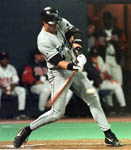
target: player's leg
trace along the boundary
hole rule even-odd
[[[109,107],[113,107],[114,106],[113,101],[113,96],[112,98],[113,94],[112,92],[108,94],[105,99],[105,104],[106,102]]]
[[[98,123],[98,124],[103,131],[108,130],[110,127],[108,123],[100,103],[99,97],[97,93],[98,92],[92,93],[94,94],[89,94],[87,93],[87,89],[93,89],[93,87],[91,83],[83,74],[84,73],[79,72],[78,73],[75,78],[71,87],[76,95],[77,95],[83,99],[81,100],[83,100],[87,103],[89,107],[93,117]]]
[[[46,89],[44,86],[44,92],[42,92],[40,93],[39,102],[39,109],[40,111],[44,111],[49,97],[51,93],[51,88],[50,90],[49,86],[46,86]]]
[[[106,82],[106,80],[102,83],[101,88],[102,89],[106,89],[113,90],[119,103],[121,107],[125,107],[126,105],[125,97],[122,89],[119,83],[115,82],[113,83],[107,80]]]
[[[20,114],[24,114],[26,101],[26,92],[24,88],[19,86],[16,86],[13,91],[13,94],[16,95],[17,95],[18,99],[18,110]]]
[[[112,66],[111,69],[111,74],[114,80],[116,80],[122,87],[123,81],[122,69],[121,66],[117,64],[116,66]]]
[[[45,84],[40,84],[32,86],[31,88],[31,92],[34,93],[38,94],[39,96],[39,102],[38,107],[40,111],[44,111],[45,109],[46,104],[48,99],[51,92],[51,89],[48,82],[43,83]]]
[[[66,98],[66,104],[65,105],[67,106],[73,95],[73,92],[70,90],[68,90]]]
[[[106,68],[108,72],[113,78],[115,80],[122,86],[123,82],[123,77],[122,70],[121,66],[116,63],[116,62],[114,57],[112,61],[110,60],[112,62],[106,62]]]
[[[82,74],[84,73],[79,72],[78,73],[75,77],[72,85],[73,90],[75,93],[76,94],[84,100],[88,105],[92,115],[94,119],[98,124],[101,129],[104,133],[106,137],[105,140],[105,141],[107,144],[111,144],[113,146],[118,146],[122,145],[120,143],[112,132],[110,128],[110,125],[109,125],[103,110],[101,106],[99,98],[97,92],[93,93],[94,94],[89,94],[87,93],[87,89],[89,89],[93,88],[90,81]],[[107,138],[112,140],[112,143],[108,142]]]
[[[61,118],[61,116],[62,118],[65,112],[65,107],[66,103],[65,99],[66,100],[65,98],[67,94],[68,90],[69,87],[67,87],[62,93],[53,105],[51,109],[47,112],[38,117],[38,119],[37,119],[30,124],[30,128],[33,130],[34,130],[39,127],[43,125],[48,124],[57,120]],[[55,94],[58,90],[54,93]]]
[[[38,128],[43,125],[51,123],[59,119],[63,116],[65,112],[66,96],[68,91],[70,87],[71,82],[65,89],[59,97],[55,102],[52,107],[49,111],[43,114],[30,124],[30,126],[26,127],[21,130],[20,131],[17,135],[14,140],[14,146],[16,147],[20,147],[26,139],[31,133],[31,131],[32,131]],[[54,73],[53,70],[50,76],[49,75],[49,80],[51,84],[51,96],[53,97],[57,92],[63,86],[65,82],[68,77],[68,76],[66,77],[62,76],[60,72],[55,71]]]

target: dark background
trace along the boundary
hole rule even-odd
[[[87,54],[86,48],[87,48],[86,42],[87,34],[87,12],[88,14],[87,7],[88,3],[101,3],[105,2],[110,3],[128,3],[131,1],[127,0],[70,0],[69,2],[64,0],[20,0],[22,1],[16,0],[1,0],[0,3],[0,51],[6,51],[9,53],[10,59],[10,63],[11,63],[16,66],[16,67],[18,71],[26,64],[31,60],[32,56],[32,52],[37,46],[37,36],[42,26],[41,24],[40,11],[42,9],[47,6],[51,6],[54,7],[60,11],[60,15],[68,20],[77,27],[83,32],[84,46],[84,53]]]
[[[10,62],[17,67],[18,71],[21,67],[21,66],[29,61],[31,52],[32,52],[32,49],[36,47],[36,38],[41,26],[40,21],[40,17],[39,13],[40,9],[40,4],[39,0],[24,0],[20,1],[16,0],[2,0],[4,1],[0,1],[0,51],[7,51],[9,54],[10,58]]]

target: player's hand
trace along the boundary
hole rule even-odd
[[[69,63],[67,67],[68,70],[75,70],[82,71],[86,62],[86,58],[83,54],[79,54],[81,55],[78,55],[76,59],[76,63]]]
[[[77,65],[76,65],[79,69],[78,68],[79,71],[83,70],[83,68],[86,62],[87,62],[86,57],[82,54],[81,54],[77,56]],[[74,67],[75,67],[75,66],[74,65]]]
[[[76,70],[81,71],[83,70],[83,67],[78,65],[74,65],[72,70]]]
[[[9,86],[5,87],[5,92],[7,95],[11,95],[12,90],[11,87],[12,86]]]
[[[113,83],[117,83],[117,81],[112,79],[110,81]]]

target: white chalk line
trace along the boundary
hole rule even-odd
[[[21,146],[22,150],[24,148],[28,148],[42,146],[94,146],[96,145],[107,146],[103,143],[90,143],[84,142],[86,143],[82,142],[84,143],[50,143],[46,142],[48,143],[38,144],[24,145]],[[14,145],[2,145],[1,144],[0,149],[3,148],[15,148]],[[91,150],[96,150],[94,149],[88,149]],[[100,150],[98,147],[97,150]],[[129,144],[125,144],[123,145],[127,145]],[[75,149],[71,149],[69,150],[73,150]],[[114,147],[113,150],[115,150]],[[54,148],[53,150],[55,150]],[[86,150],[88,150],[87,148]],[[106,150],[108,150],[107,148]],[[123,148],[122,150],[124,150]]]
[[[20,146],[23,147],[30,147],[43,146],[62,146],[60,145],[64,146],[68,146],[75,145],[73,146],[79,145],[77,146],[82,145],[105,145],[101,143],[94,143],[96,144],[92,143],[48,143],[48,142],[44,144],[39,144],[25,145]],[[14,148],[14,145],[3,145],[1,147],[0,145],[0,149],[2,147],[7,147]]]

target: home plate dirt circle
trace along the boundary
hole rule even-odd
[[[54,150],[55,149],[59,150],[60,149],[77,149],[96,150],[94,149],[101,150],[106,149],[106,150],[110,149],[115,150],[131,150],[131,140],[120,140],[123,144],[123,146],[119,147],[115,147],[107,146],[104,144],[104,140],[100,140],[96,139],[98,140],[86,139],[87,140],[82,139],[84,140],[53,140],[37,141],[29,141],[21,146],[22,147],[16,149],[52,149]],[[0,149],[15,149],[12,142],[11,141],[9,142],[10,141],[6,142],[4,141],[2,142],[1,140],[0,145]]]

